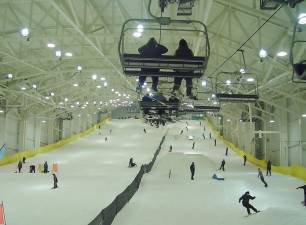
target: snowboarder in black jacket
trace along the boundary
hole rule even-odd
[[[194,162],[193,161],[191,165],[190,165],[191,179],[192,180],[194,180],[195,168]]]
[[[255,199],[255,196],[251,196],[249,193],[249,191],[247,191],[246,193],[239,198],[239,204],[242,200],[242,205],[246,208],[249,215],[251,214],[250,211],[251,208],[254,212],[258,213],[256,212],[261,212],[258,210],[253,206],[249,203],[250,198],[251,200]]]
[[[271,160],[268,160],[267,164],[267,168],[266,175],[267,176],[270,174],[271,177],[271,163],[272,165]]]
[[[296,189],[303,189],[304,191],[304,206],[306,206],[306,185],[302,185],[304,186],[297,187]]]
[[[221,163],[221,165],[219,169],[219,170],[223,169],[221,170],[225,171],[225,167],[224,169],[225,164],[225,160],[223,159]]]

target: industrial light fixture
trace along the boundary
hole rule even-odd
[[[301,115],[303,116],[302,117],[306,118],[306,113],[305,113]]]
[[[101,88],[101,85],[99,85],[95,86],[99,89]]]
[[[66,52],[65,55],[67,57],[72,57],[74,55],[70,52]]]
[[[69,99],[67,97],[63,99],[65,100],[63,101],[68,102]]]
[[[61,57],[62,54],[60,50],[56,50],[55,53],[56,58],[57,57]]]
[[[51,92],[50,94],[51,96],[55,96],[54,92]]]
[[[302,25],[306,24],[306,13],[301,13],[300,15],[299,13],[298,19],[298,23]]]
[[[74,83],[73,85],[74,87],[78,87],[79,86],[78,83]]]
[[[78,65],[76,67],[77,71],[80,71],[78,72],[82,71],[82,66]]]
[[[47,47],[50,48],[55,48],[56,45],[53,43],[47,43]]]
[[[45,99],[48,100],[50,99],[49,96],[45,96]]]
[[[259,53],[259,57],[262,58],[268,57],[267,56],[268,54],[266,50],[264,49],[260,49]]]
[[[250,82],[254,82],[255,80],[255,79],[251,77],[246,79],[248,80],[246,81]]]
[[[142,33],[144,30],[144,26],[141,24],[140,23],[137,27],[137,31],[138,33]]]
[[[7,74],[7,78],[10,79],[14,78],[13,77],[13,75],[14,74],[11,73]]]
[[[138,38],[142,36],[142,33],[138,32],[134,32],[133,35],[134,37]]]
[[[227,118],[227,122],[230,122],[232,120],[228,119]]]
[[[107,87],[108,83],[106,82],[104,82],[103,86],[104,84],[104,87]]]
[[[4,113],[4,110],[2,109],[0,109],[0,113]]]
[[[283,51],[281,51],[277,53],[278,58],[279,57],[283,57],[287,55],[287,52]]]
[[[92,75],[92,80],[96,80],[97,79],[97,75],[95,74]]]
[[[63,102],[59,102],[59,105],[63,105],[64,103]]]
[[[112,92],[114,92],[114,89],[111,89]]]
[[[242,68],[239,70],[241,74],[245,74],[246,72],[245,68]]]
[[[276,122],[273,120],[268,121],[271,123],[272,123]]]
[[[147,92],[150,92],[150,88],[147,88]]]
[[[40,122],[45,123],[46,123],[46,120],[43,120]]]
[[[207,84],[207,83],[204,79],[201,83],[202,86],[206,86]]]
[[[33,89],[37,89],[37,85],[35,84],[33,84],[32,87]]]
[[[226,80],[226,85],[230,85],[231,83],[231,81],[230,80]]]
[[[21,90],[26,90],[26,87],[22,86],[24,87],[21,87]]]
[[[28,28],[22,28],[20,32],[23,37],[28,37],[30,32]]]
[[[105,81],[105,78],[103,77],[100,78],[101,81]]]

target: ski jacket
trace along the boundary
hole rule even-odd
[[[239,198],[239,203],[240,203],[242,199],[242,204],[249,204],[249,200],[251,199],[252,200],[256,198],[248,194],[245,194]]]

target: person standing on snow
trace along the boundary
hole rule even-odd
[[[243,165],[245,166],[246,165],[247,157],[245,154],[243,157],[244,158],[244,162]]]
[[[192,180],[194,180],[195,169],[195,165],[193,161],[191,165],[190,165],[191,179]]]
[[[219,169],[219,170],[223,169],[221,170],[225,171],[225,167],[224,169],[225,164],[225,160],[223,159],[221,163],[221,165]]]
[[[268,160],[267,164],[267,168],[266,175],[267,176],[270,174],[271,177],[271,167],[272,165],[271,160]]]
[[[258,176],[264,184],[266,188],[268,186],[264,179],[263,173],[262,172],[260,168],[258,168]]]
[[[302,185],[304,186],[297,187],[296,189],[303,189],[304,191],[304,206],[306,206],[306,185]]]
[[[239,198],[239,204],[242,200],[242,205],[247,209],[248,215],[252,214],[250,213],[250,209],[252,209],[255,213],[256,211],[256,213],[261,211],[258,210],[253,206],[249,203],[250,198],[252,200],[256,198],[257,197],[249,195],[249,191],[247,191],[246,193]]]

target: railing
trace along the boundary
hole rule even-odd
[[[116,197],[113,201],[96,216],[89,224],[90,225],[111,225],[115,217],[120,210],[126,205],[136,192],[138,189],[142,178],[145,173],[149,173],[150,172],[159,153],[160,153],[161,147],[165,139],[165,136],[163,136],[158,148],[155,153],[153,158],[149,164],[146,164],[142,165],[138,173],[130,185],[127,186],[125,190],[118,195]]]

